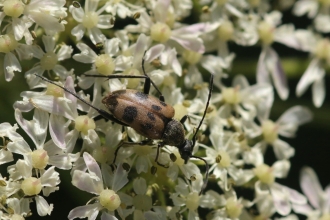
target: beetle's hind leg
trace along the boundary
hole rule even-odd
[[[123,141],[119,144],[114,153],[114,155],[113,164],[117,163],[116,162],[117,155],[120,149],[121,148],[125,146],[126,145],[148,145],[152,143],[152,140],[151,139],[147,139],[137,143],[133,142]]]
[[[144,66],[145,60],[145,58],[144,58],[147,51],[147,49],[144,53],[142,60],[142,68],[143,74],[147,77],[145,81],[144,88],[144,92],[145,94],[149,94],[150,88],[150,84],[152,84],[159,94],[159,97],[160,101],[165,102],[165,98],[164,97],[157,86],[155,84],[146,73],[145,68],[145,64]]]
[[[140,142],[137,143],[133,142],[121,142],[118,146],[114,153],[113,165],[114,164],[116,163],[117,156],[120,149],[126,145],[150,145],[152,142],[152,140],[150,139],[146,140],[144,140]],[[157,147],[157,151],[155,161],[158,165],[164,167],[164,168],[168,168],[169,166],[162,164],[158,161],[159,156],[160,148],[163,147],[163,144],[159,143]]]

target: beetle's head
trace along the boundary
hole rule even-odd
[[[195,158],[201,160],[205,163],[206,169],[206,176],[204,180],[204,183],[199,194],[200,196],[202,192],[203,192],[207,185],[209,172],[209,166],[206,160],[200,157],[192,155],[192,153],[195,143],[193,140],[190,140],[186,139],[183,144],[178,147],[181,158],[183,159],[185,164],[187,163],[190,158]]]
[[[178,147],[181,158],[183,159],[185,164],[186,164],[191,157],[192,155],[193,146],[193,142],[192,140],[188,140],[186,139],[182,145]]]

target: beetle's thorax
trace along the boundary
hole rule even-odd
[[[185,131],[183,125],[178,121],[174,119],[172,119],[166,124],[162,138],[164,144],[166,145],[177,146],[181,146],[185,141]]]

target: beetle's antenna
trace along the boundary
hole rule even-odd
[[[103,110],[96,107],[91,104],[80,97],[72,91],[71,91],[63,86],[60,85],[40,75],[34,73],[34,75],[38,77],[47,82],[57,86],[65,91],[69,93],[84,103],[97,111],[101,115],[105,117],[107,117],[109,114]]]
[[[203,185],[202,186],[201,190],[199,194],[200,195],[202,194],[208,183],[209,171],[209,165],[206,160],[200,157],[196,156],[191,156],[191,158],[195,158],[201,160],[205,163],[206,170],[206,174]]]
[[[193,148],[195,146],[196,138],[197,133],[201,126],[206,115],[209,104],[209,103],[211,96],[213,88],[213,74],[211,74],[211,76],[209,86],[209,91],[208,98],[204,112],[201,120],[198,126],[192,139],[193,141],[193,146],[192,144]]]

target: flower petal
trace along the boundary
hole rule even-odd
[[[99,203],[93,203],[95,204],[90,204],[82,206],[77,207],[71,210],[68,216],[68,219],[73,220],[71,219],[80,218],[84,218],[88,217],[88,220],[95,220],[99,212],[100,207],[101,208]]]
[[[80,54],[75,54],[73,57],[76,61],[84,63],[92,63],[94,62],[97,55],[90,47],[83,43],[78,43],[77,46],[81,52]]]
[[[73,173],[72,178],[72,184],[81,190],[94,194],[99,195],[104,188],[103,187],[103,182],[100,181],[95,179],[95,175],[92,175],[79,170],[75,170]]]
[[[51,114],[49,122],[49,132],[54,142],[59,148],[63,149],[66,147],[65,140],[65,134],[66,128],[64,118],[61,116],[57,116],[53,114]]]
[[[21,67],[20,63],[16,57],[13,53],[9,52],[4,57],[4,61],[3,65],[4,67],[5,77],[6,81],[11,81],[14,76],[14,72],[16,71],[21,72]]]
[[[298,84],[296,88],[296,94],[298,97],[302,95],[307,90],[308,86],[312,84],[318,77],[319,76],[321,76],[325,74],[325,72],[321,65],[321,62],[317,59],[313,59],[309,65],[307,69],[304,73],[300,80],[299,80]]]
[[[49,120],[49,116],[47,112],[35,108],[34,113],[33,120],[29,121],[25,120],[22,116],[21,112],[19,109],[15,109],[15,117],[17,122],[30,137],[33,141],[38,149],[42,147],[45,141],[47,133],[48,122]]]
[[[315,107],[321,107],[325,99],[326,93],[325,80],[322,76],[322,78],[315,81],[314,82],[312,86],[312,91],[313,103]]]
[[[115,191],[115,192],[119,191],[122,187],[128,183],[128,179],[127,177],[128,173],[124,170],[122,164],[118,164],[117,168],[114,174],[112,185],[111,189]]]
[[[278,133],[283,136],[288,137],[294,137],[297,129],[300,125],[304,124],[311,121],[313,117],[313,115],[311,111],[306,107],[300,106],[294,106],[289,109],[281,115],[281,117],[277,120],[276,124],[278,124]]]
[[[322,200],[324,194],[317,176],[315,172],[310,168],[309,167],[305,167],[301,170],[300,175],[300,185],[302,190],[307,197],[310,203],[314,208],[318,209],[322,208],[323,201]]]
[[[95,159],[88,153],[86,152],[84,152],[83,157],[86,164],[88,170],[90,174],[92,174],[96,175],[98,181],[104,182],[103,181],[103,180],[100,167],[99,166]]]
[[[274,152],[276,156],[276,158],[280,160],[284,159],[288,159],[294,156],[296,150],[287,143],[279,139],[278,139],[273,142],[273,146]]]
[[[40,216],[43,216],[50,215],[53,209],[53,204],[48,204],[48,202],[42,197],[37,195],[35,198],[37,207],[37,211]]]

